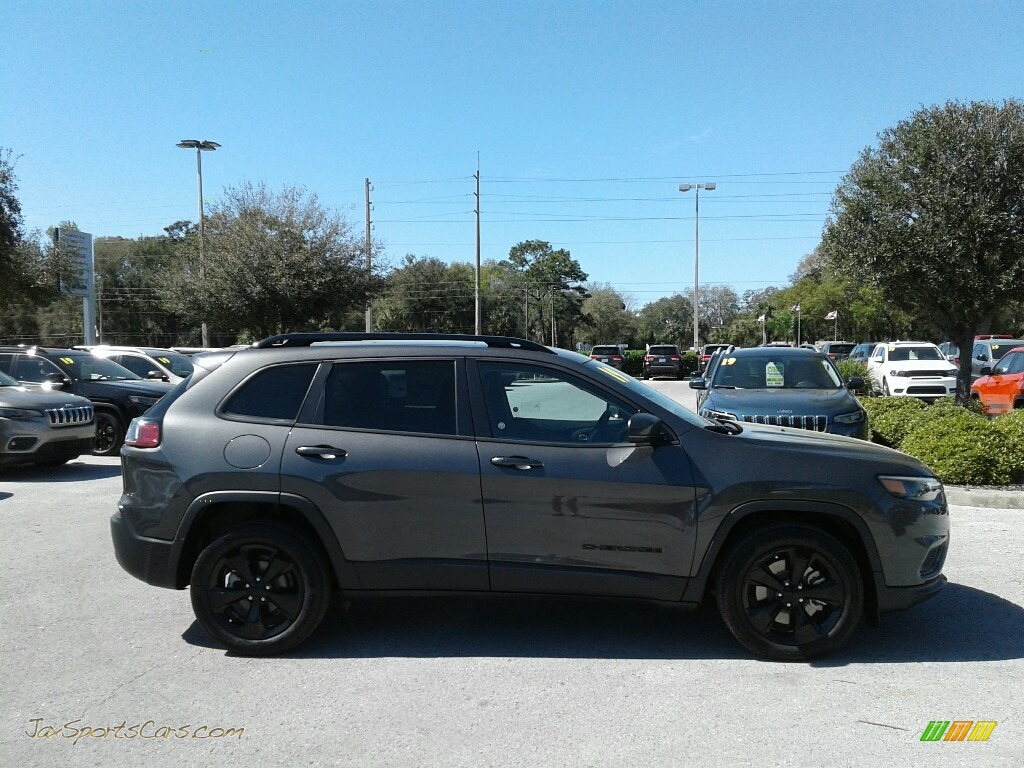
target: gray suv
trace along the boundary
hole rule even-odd
[[[292,650],[319,626],[336,591],[346,599],[413,594],[537,594],[657,600],[691,609],[711,599],[736,639],[754,654],[777,660],[806,660],[841,648],[865,617],[874,624],[881,613],[911,607],[941,590],[950,526],[942,484],[913,457],[858,440],[796,429],[708,420],[611,366],[525,340],[482,336],[318,333],[275,336],[249,348],[198,355],[193,375],[131,424],[121,456],[125,488],[111,521],[115,554],[125,570],[152,585],[189,590],[197,621],[211,637],[236,653],[266,655]]]
[[[94,435],[94,410],[91,402],[78,396],[56,392],[31,391],[9,376],[0,371],[0,467],[21,464],[60,465],[92,450]]]

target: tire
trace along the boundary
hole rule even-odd
[[[864,584],[862,574],[850,552],[835,538],[815,528],[797,525],[781,525],[753,532],[728,551],[716,577],[716,600],[720,615],[729,630],[742,645],[757,656],[780,661],[797,661],[815,658],[834,652],[847,642],[859,625],[864,613]]]
[[[324,557],[313,543],[293,530],[276,525],[252,523],[239,526],[216,539],[201,552],[193,568],[190,585],[191,600],[196,618],[205,631],[229,650],[248,656],[265,656],[283,653],[300,644],[319,626],[327,611],[331,596],[329,572]],[[272,571],[268,583],[259,584]]]
[[[886,397],[892,396],[888,386],[887,379],[883,377],[882,384],[882,395]]]
[[[118,416],[110,412],[97,410],[95,414],[95,424],[96,428],[94,442],[93,455],[102,456],[113,456],[117,455],[124,440],[125,434],[124,426]]]

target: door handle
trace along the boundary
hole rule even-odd
[[[300,446],[295,449],[297,454],[301,456],[319,458],[329,460],[344,458],[347,454],[346,450],[325,445],[317,446]]]
[[[491,464],[495,466],[515,468],[521,470],[526,470],[542,468],[543,466],[542,462],[533,460],[522,456],[511,456],[509,457],[495,457],[491,459]]]

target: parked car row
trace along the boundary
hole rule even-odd
[[[0,464],[60,464],[87,452],[103,456],[114,456],[121,449],[130,420],[143,414],[176,384],[192,372],[192,362],[182,354],[167,349],[103,346],[67,349],[38,346],[0,346],[0,374],[4,375],[0,411]]]

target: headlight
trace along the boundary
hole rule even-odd
[[[943,487],[940,481],[933,477],[878,476],[878,480],[889,494],[897,498],[921,501],[931,501],[941,498],[943,494]]]
[[[865,418],[866,413],[862,410],[857,410],[859,411],[849,413],[841,414],[834,417],[834,421],[845,424],[854,424],[862,422]]]
[[[22,409],[10,407],[0,407],[0,418],[5,418],[15,420],[25,420],[43,417],[43,411],[28,409]]]
[[[723,420],[736,421],[736,416],[733,414],[725,412],[720,412],[709,409],[703,409],[700,415],[708,419],[718,419]]]
[[[901,378],[910,376],[910,371],[898,370],[891,370],[889,373],[890,376],[899,377]]]
[[[160,399],[157,397],[150,397],[138,395],[129,395],[129,401],[133,404],[142,407],[147,408],[156,403]]]

